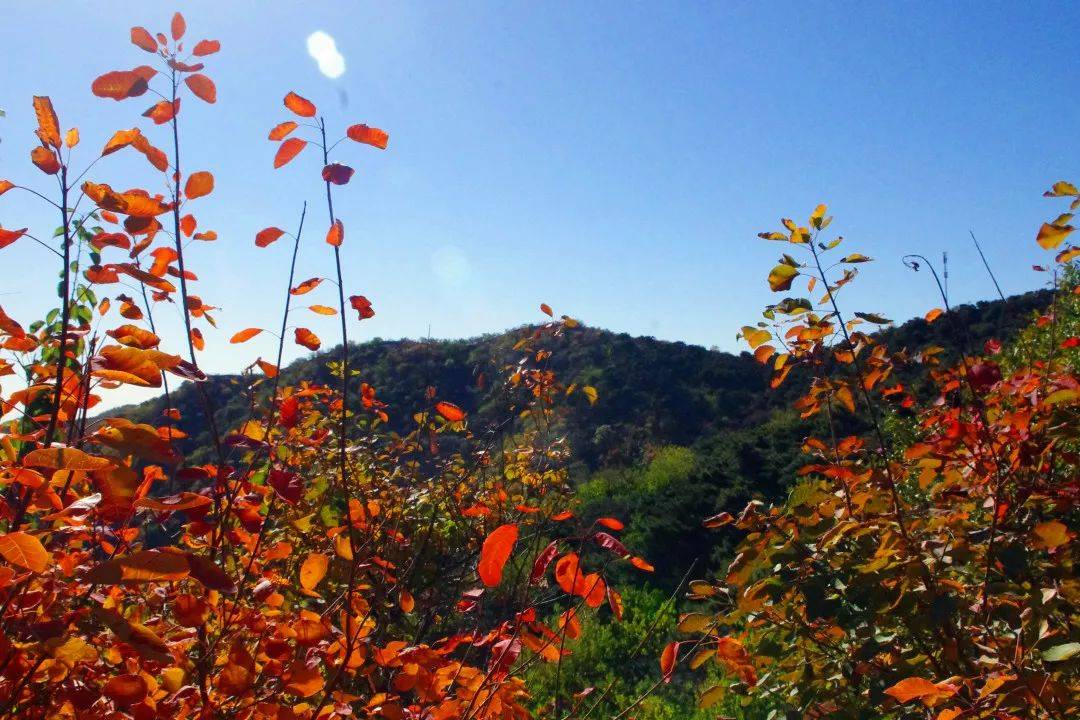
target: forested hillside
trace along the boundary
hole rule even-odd
[[[693,561],[708,569],[729,558],[730,547],[701,525],[702,518],[723,511],[735,512],[752,498],[777,499],[805,459],[798,447],[811,428],[790,407],[798,392],[798,381],[770,390],[767,370],[748,353],[737,354],[580,326],[560,338],[547,341],[559,345],[550,360],[550,369],[566,382],[597,388],[595,404],[579,392],[563,399],[569,411],[561,415],[558,433],[569,441],[575,463],[570,476],[578,487],[583,516],[612,515],[630,520],[626,537],[648,557],[669,557],[649,580],[663,589],[671,589]],[[351,346],[351,363],[385,406],[390,431],[403,431],[413,419],[400,409],[422,406],[427,386],[468,412],[473,433],[505,435],[514,431],[515,419],[504,398],[505,388],[488,382],[512,356],[515,342],[533,331],[527,327],[499,334],[454,341],[375,340]],[[950,338],[961,327],[974,347],[990,338],[1009,339],[1049,302],[1050,292],[1040,291],[961,307],[931,323],[917,318],[880,333],[890,347],[915,352],[930,346],[943,347],[945,356],[955,356],[958,344]],[[213,377],[220,427],[238,426],[247,418],[253,398],[261,398],[261,375]],[[190,436],[179,444],[191,462],[209,461],[211,446],[197,396],[188,382],[170,395],[171,406],[181,411],[179,428]],[[293,363],[281,372],[284,383],[332,383],[329,363],[341,350],[331,349]],[[164,398],[110,412],[140,422],[157,422],[166,404]],[[921,369],[915,364],[898,372],[902,382],[919,382]]]
[[[789,410],[797,382],[766,392],[769,374],[749,353],[733,354],[686,344],[580,326],[555,341],[559,351],[550,357],[550,368],[562,381],[596,387],[598,400],[592,405],[579,393],[566,399],[571,408],[561,429],[571,443],[579,472],[633,466],[649,456],[652,448],[668,445],[690,445],[739,430],[752,429]],[[389,428],[400,432],[412,422],[408,409],[422,405],[426,387],[435,387],[439,394],[467,411],[474,432],[490,429],[506,432],[510,427],[501,395],[505,389],[489,380],[514,356],[513,345],[532,330],[528,327],[464,340],[372,340],[350,346],[350,364],[386,406]],[[944,348],[948,358],[958,350],[952,336],[956,327],[965,328],[973,348],[990,338],[1008,339],[1050,301],[1048,291],[1036,291],[1001,300],[959,306],[932,324],[917,318],[880,333],[891,348],[915,351],[933,345]],[[171,394],[168,402],[182,414],[178,427],[189,436],[178,444],[190,460],[208,457],[210,439],[192,383],[185,383]],[[253,390],[245,376],[211,376],[221,427],[243,421],[249,411],[252,394],[261,398],[257,372]],[[282,382],[331,383],[328,362],[340,356],[340,348],[331,348],[297,361],[282,370]],[[107,413],[143,422],[156,421],[167,404],[164,396],[138,405],[118,408]]]

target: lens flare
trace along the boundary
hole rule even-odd
[[[309,54],[316,62],[321,73],[334,80],[344,74],[346,68],[344,56],[338,51],[334,38],[326,32],[319,30],[309,35],[307,39],[307,49]]]

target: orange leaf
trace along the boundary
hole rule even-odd
[[[409,590],[401,589],[399,596],[399,605],[402,611],[406,613],[411,613],[415,607],[415,601]]]
[[[323,278],[311,278],[302,282],[294,288],[290,289],[290,294],[295,296],[305,294],[309,292],[319,285],[323,280]]]
[[[202,40],[197,43],[192,51],[193,55],[200,57],[209,55],[218,52],[221,46],[219,41],[215,40]]]
[[[663,649],[660,660],[660,666],[664,682],[668,683],[671,681],[676,665],[679,646],[680,642],[671,642]]]
[[[176,98],[175,102],[171,102],[163,100],[157,103],[144,112],[143,116],[152,119],[155,124],[163,124],[171,120],[178,112],[180,104],[180,98]]]
[[[954,695],[956,691],[955,687],[946,683],[934,683],[921,677],[910,677],[900,681],[887,689],[884,692],[903,704],[918,698],[926,707],[931,707],[940,700]]]
[[[315,105],[308,100],[300,96],[294,92],[290,91],[284,98],[284,104],[289,110],[302,117],[314,117],[317,111]]]
[[[258,232],[256,236],[255,243],[257,247],[266,247],[280,238],[284,233],[284,231],[276,227],[268,227]]]
[[[349,298],[352,308],[358,311],[360,321],[374,317],[375,313],[369,300],[365,297],[361,295],[354,295]]]
[[[563,556],[556,562],[555,573],[555,579],[564,592],[573,595],[581,595],[584,588],[584,581],[579,564],[579,559],[576,553],[570,552]]]
[[[387,133],[377,128],[370,127],[364,124],[351,125],[347,130],[347,136],[351,139],[355,141],[374,146],[380,149],[386,149],[389,137]]]
[[[62,146],[58,120],[50,99],[46,96],[33,96],[33,105],[37,119],[38,125],[36,133],[41,141],[58,149]]]
[[[450,422],[458,422],[463,421],[466,417],[466,413],[459,407],[451,403],[445,401],[441,401],[435,404],[435,409],[438,414]]]
[[[210,78],[202,74],[197,73],[189,76],[184,80],[191,91],[198,97],[208,103],[212,104],[216,102],[216,86]]]
[[[268,136],[268,139],[274,141],[279,141],[283,139],[299,126],[295,121],[286,121],[281,123],[280,123],[271,130]]]
[[[79,449],[54,445],[48,448],[40,448],[29,453],[23,460],[23,464],[28,467],[42,467],[57,470],[102,470],[113,467],[114,463],[107,458],[91,456]]]
[[[517,525],[511,524],[505,524],[495,529],[485,540],[482,546],[478,567],[478,571],[481,581],[488,587],[494,587],[501,583],[503,568],[509,557],[518,538],[519,533]]]
[[[304,328],[295,328],[295,342],[313,351],[318,350],[321,345],[320,339],[311,330]]]
[[[336,219],[326,235],[326,241],[330,246],[339,247],[342,245],[344,237],[344,229],[342,221]]]
[[[551,307],[545,303],[541,303],[540,308],[541,312],[542,312],[550,317],[553,317],[553,311]]]
[[[190,237],[194,232],[197,226],[197,222],[193,215],[187,214],[181,218],[180,225],[181,231],[185,236]]]
[[[603,517],[595,521],[599,524],[612,530],[619,531],[625,527],[622,522],[614,518],[607,517]]]
[[[61,165],[56,155],[55,151],[45,146],[36,146],[31,153],[31,159],[34,165],[38,167],[41,171],[49,175],[53,175],[60,171]]]
[[[291,666],[289,678],[285,685],[285,689],[292,694],[305,698],[310,697],[321,691],[325,684],[324,679],[317,669],[312,669],[298,661]]]
[[[148,52],[155,53],[158,49],[158,44],[149,31],[142,27],[132,27],[130,33],[131,42],[135,45]]]
[[[36,573],[43,573],[48,566],[50,556],[37,538],[24,532],[13,532],[0,537],[0,555],[10,563]]]
[[[300,569],[299,581],[302,587],[307,590],[311,590],[317,586],[325,576],[329,565],[329,557],[321,553],[312,553],[307,556]]]
[[[655,569],[653,565],[640,557],[635,556],[630,559],[631,564],[635,567],[645,572],[653,572]]]
[[[91,88],[94,95],[105,98],[109,98],[119,101],[127,98],[140,96],[148,91],[148,79],[136,71],[114,71],[103,74],[94,80]]]
[[[185,185],[185,194],[189,199],[193,199],[207,195],[211,193],[214,187],[214,177],[210,172],[202,171],[193,173],[189,176]]]
[[[15,187],[14,183],[10,181],[6,180],[0,180],[0,195]]]
[[[64,140],[65,144],[69,149],[74,147],[80,142],[80,135],[77,128],[72,128],[67,131]]]
[[[235,344],[243,343],[261,333],[263,329],[259,328],[248,328],[234,334],[230,339],[230,343]]]
[[[336,315],[338,311],[333,308],[328,306],[315,304],[308,307],[308,309],[318,314],[325,315]]]
[[[183,36],[186,30],[186,23],[181,13],[176,12],[172,19],[170,27],[171,33],[173,40],[180,40]]]
[[[109,679],[102,689],[102,693],[116,704],[120,709],[126,709],[142,701],[147,695],[149,689],[146,680],[140,675],[127,673],[115,676]]]
[[[939,308],[936,308],[929,311],[925,316],[925,321],[928,323],[932,323],[939,317],[943,314],[943,310]]]
[[[274,161],[273,165],[275,169],[283,166],[289,162],[306,147],[307,142],[297,138],[289,138],[284,141],[275,155]]]

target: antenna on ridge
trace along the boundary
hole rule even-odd
[[[943,274],[944,282],[944,289],[943,291],[946,304],[948,304],[948,280],[949,276],[948,271],[948,256],[946,251],[942,251]]]

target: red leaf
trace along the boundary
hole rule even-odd
[[[297,138],[289,138],[284,141],[275,155],[273,166],[276,170],[289,162],[306,147],[307,142]]]
[[[380,149],[386,149],[389,137],[387,133],[381,129],[370,127],[364,124],[357,124],[347,128],[347,136],[351,139],[358,142],[371,145]]]
[[[545,574],[552,561],[558,553],[558,541],[552,541],[537,557],[534,563],[529,582],[531,584],[536,584]]]
[[[332,163],[324,167],[322,171],[322,177],[324,181],[339,185],[343,185],[348,183],[354,173],[354,169],[348,166],[336,163]]]
[[[220,42],[216,40],[200,40],[195,46],[193,50],[193,55],[201,57],[216,53],[220,50]]]
[[[302,497],[303,487],[298,474],[277,469],[272,469],[267,477],[267,482],[283,500],[290,504],[296,504]]]
[[[506,524],[495,529],[485,540],[482,547],[478,568],[478,572],[481,580],[486,586],[491,587],[497,586],[501,581],[503,568],[509,557],[518,538],[518,527],[513,524]]]
[[[148,79],[137,71],[114,71],[103,74],[94,80],[91,88],[94,95],[105,98],[109,98],[119,101],[127,98],[140,96],[148,90]]]
[[[28,228],[24,228],[17,230],[9,230],[0,228],[0,249],[1,249],[13,243],[25,233]]]
[[[153,53],[158,51],[158,43],[146,29],[142,27],[133,27],[130,32],[131,42],[145,51]]]
[[[216,102],[216,86],[210,78],[202,74],[194,74],[186,77],[185,82],[191,91],[198,97],[208,103],[212,104]]]
[[[317,111],[315,105],[308,100],[300,96],[294,92],[290,91],[284,98],[284,104],[289,110],[302,117],[314,117]]]
[[[375,313],[369,300],[365,297],[361,295],[354,295],[349,298],[351,306],[358,311],[360,321],[374,317]]]
[[[180,40],[183,36],[186,30],[186,23],[181,13],[176,12],[173,17],[171,22],[170,29],[173,40]]]
[[[602,531],[593,534],[592,540],[602,547],[624,558],[629,557],[630,553],[627,549],[618,539],[607,533]]]
[[[318,350],[321,345],[321,341],[311,330],[304,328],[295,328],[295,339],[296,343],[314,351]]]
[[[280,238],[284,233],[284,231],[276,227],[268,227],[258,232],[256,236],[255,243],[257,247],[266,247]]]

